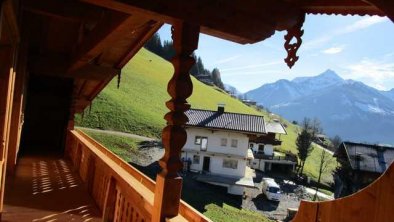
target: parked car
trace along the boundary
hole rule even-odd
[[[264,193],[268,200],[279,201],[281,201],[280,200],[282,193],[279,186],[275,181],[273,178],[263,178],[262,185],[262,192]]]

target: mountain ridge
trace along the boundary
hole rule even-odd
[[[265,84],[258,88],[247,92],[248,97],[272,111],[291,120],[301,121],[305,117],[313,118],[317,117],[322,123],[323,128],[329,136],[339,135],[345,139],[373,143],[380,142],[394,144],[394,140],[390,132],[394,131],[394,112],[394,90],[386,91],[380,91],[361,82],[349,79],[345,80],[332,70],[328,70],[318,75],[310,77],[299,77],[292,80],[279,80],[274,83]],[[269,94],[275,93],[275,97]]]

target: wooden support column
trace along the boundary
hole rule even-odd
[[[103,212],[103,221],[106,222],[110,222],[114,221],[115,215],[115,210],[117,194],[116,185],[116,181],[112,176],[109,180],[106,193],[106,197]]]
[[[5,182],[6,167],[8,148],[9,140],[10,124],[12,109],[12,104],[13,92],[14,88],[15,74],[14,70],[12,66],[14,61],[13,62],[14,49],[10,46],[0,51],[0,62],[1,60],[0,69],[0,215],[3,211],[4,188]]]
[[[11,116],[11,120],[10,135],[7,162],[7,174],[14,175],[15,171],[17,156],[19,149],[22,128],[24,116],[23,113],[25,97],[26,80],[27,76],[26,70],[27,60],[27,45],[25,45],[20,48],[16,74],[15,79],[15,86],[13,100],[13,107]]]
[[[195,61],[191,55],[198,45],[199,31],[199,26],[197,26],[183,22],[174,22],[172,29],[172,36],[176,53],[174,57],[171,61],[174,67],[174,74],[171,80],[169,81],[167,91],[172,98],[165,103],[170,111],[164,117],[167,122],[167,126],[163,129],[162,136],[162,140],[165,151],[163,158],[159,161],[162,171],[157,175],[155,191],[154,205],[154,209],[152,217],[152,221],[164,221],[168,218],[176,217],[178,214],[181,195],[182,182],[182,178],[178,175],[178,171],[182,168],[182,163],[180,159],[181,150],[186,142],[187,136],[184,126],[188,120],[184,112],[191,107],[186,100],[192,93],[193,87],[189,72]]]

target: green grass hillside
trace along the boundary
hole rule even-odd
[[[159,138],[163,127],[165,125],[164,114],[168,111],[164,103],[170,98],[166,91],[167,84],[173,73],[173,67],[169,62],[142,48],[139,53],[123,68],[120,87],[118,90],[116,77],[99,95],[93,102],[90,112],[86,110],[85,117],[77,116],[77,124],[85,127],[96,128],[126,132],[147,136]],[[207,109],[213,110],[217,109],[217,103],[226,103],[225,111],[262,115],[268,121],[272,118],[279,118],[264,112],[260,112],[253,108],[245,105],[238,100],[231,97],[227,94],[204,84],[192,77],[194,89],[193,94],[188,100],[192,108]],[[297,127],[286,120],[282,119],[280,120],[287,125],[287,131],[288,135],[281,135],[282,143],[281,150],[289,150],[297,154],[295,143],[297,135]],[[315,178],[317,177],[317,169],[318,157],[321,150],[315,149],[305,165],[305,173]],[[322,179],[327,182],[332,179],[326,176]]]
[[[79,117],[77,118],[79,125],[87,127],[107,129],[115,130],[149,136],[160,137],[161,130],[165,123],[163,117],[167,110],[165,103],[170,98],[166,91],[168,82],[173,72],[173,68],[171,64],[163,59],[144,49],[143,49],[123,68],[120,88],[116,89],[117,82],[116,78],[104,89],[94,101],[90,113],[85,113],[83,120]],[[194,89],[193,94],[188,101],[192,106],[192,108],[209,109],[216,109],[218,103],[226,103],[226,111],[262,115],[251,107],[246,106],[236,99],[232,98],[226,94],[203,84],[192,77]]]

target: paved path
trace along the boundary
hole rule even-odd
[[[82,127],[76,127],[76,128],[87,131],[102,133],[113,135],[115,135],[127,137],[136,139],[144,141],[154,141],[159,139],[157,139],[151,138],[134,134],[121,132],[117,131],[106,130],[94,129]]]

